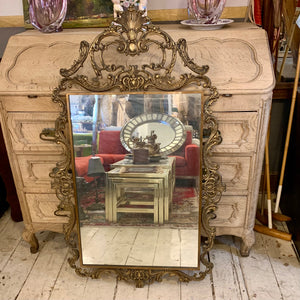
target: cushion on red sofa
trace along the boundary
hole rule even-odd
[[[191,144],[186,147],[186,155],[185,157],[189,171],[189,173],[193,176],[199,176],[200,172],[200,147],[197,145]]]
[[[99,132],[99,154],[125,154],[129,152],[125,149],[121,143],[120,138],[120,131],[106,131],[104,130]]]
[[[87,173],[88,169],[88,165],[89,159],[93,156],[89,155],[91,156],[80,157],[76,157],[75,160],[75,166],[76,176],[80,177],[84,177]]]
[[[192,132],[190,131],[186,131],[186,139],[182,146],[177,150],[173,153],[171,154],[177,156],[183,156],[184,158],[185,154],[185,150],[186,146],[191,144],[192,142]]]

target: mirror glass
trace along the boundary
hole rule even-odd
[[[202,126],[202,94],[190,92],[181,93],[111,94],[87,94],[67,95],[67,100],[71,134],[72,154],[77,213],[81,263],[85,265],[132,267],[141,266],[145,267],[199,269],[200,243]]]
[[[173,141],[175,137],[175,130],[169,125],[171,124],[166,123],[163,121],[158,121],[154,123],[152,122],[147,124],[143,124],[139,126],[137,126],[133,132],[132,136],[137,136],[135,137],[143,136],[147,136],[152,133],[150,132],[154,129],[154,132],[164,132],[164,135],[162,136],[159,135],[157,138],[157,142],[159,143],[161,148],[163,148],[170,144]]]

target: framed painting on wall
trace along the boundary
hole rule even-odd
[[[113,19],[113,5],[111,0],[68,0],[67,13],[63,24],[63,28],[70,28],[93,27],[108,27]],[[29,7],[28,0],[23,0],[24,27],[28,29],[33,27],[30,22],[29,15]]]

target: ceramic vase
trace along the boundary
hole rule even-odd
[[[147,1],[149,0],[111,0],[113,4],[114,14],[114,18],[116,18],[118,14],[118,12],[121,12],[125,10],[131,5],[135,5],[139,10],[144,11],[145,11],[144,15],[147,15]]]
[[[62,31],[62,24],[65,18],[67,10],[67,0],[28,0],[29,6],[29,15],[31,24],[37,29],[44,33],[48,33]]]
[[[194,19],[195,23],[204,24],[216,24],[218,21],[223,11],[226,1],[227,0],[187,0],[189,18]]]

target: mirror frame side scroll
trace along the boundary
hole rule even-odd
[[[53,179],[52,186],[60,202],[54,215],[68,217],[69,221],[63,228],[65,239],[71,250],[72,256],[68,258],[68,262],[78,275],[94,278],[100,278],[104,273],[111,272],[116,274],[119,279],[135,283],[137,287],[142,287],[146,284],[161,280],[167,276],[177,276],[181,282],[186,282],[204,279],[214,266],[207,258],[208,251],[212,248],[216,232],[215,227],[210,225],[210,220],[216,218],[215,211],[225,187],[218,171],[219,166],[210,160],[212,148],[221,143],[222,138],[218,129],[218,124],[210,109],[212,104],[220,97],[216,88],[212,85],[210,80],[206,75],[209,66],[199,66],[188,56],[186,40],[181,39],[176,43],[167,33],[156,26],[152,25],[151,20],[131,6],[117,17],[111,26],[98,35],[90,45],[85,40],[80,43],[79,57],[70,68],[59,70],[62,77],[57,88],[53,89],[52,100],[61,106],[61,111],[55,123],[55,132],[45,130],[40,134],[41,139],[61,144],[63,148],[65,159],[57,163],[49,175]],[[205,92],[203,127],[210,132],[202,152],[203,172],[202,195],[201,222],[207,237],[202,246],[200,260],[206,269],[190,275],[180,269],[170,268],[155,269],[147,267],[143,268],[94,267],[84,268],[78,265],[80,254],[76,238],[77,234],[74,230],[77,216],[75,206],[72,170],[71,148],[66,129],[69,120],[66,99],[66,95],[76,88],[94,93],[119,91],[117,92],[141,92],[149,90],[160,91],[180,91],[194,85]],[[147,54],[152,43],[159,46],[160,52],[162,57],[159,63],[144,64],[140,67],[136,65],[128,65],[106,64],[104,53],[113,44],[120,55],[133,56]],[[181,58],[183,65],[193,72],[176,75],[172,74],[178,54]],[[90,70],[94,71],[95,77],[91,78],[80,72],[89,61],[90,57]],[[166,53],[170,53],[171,58],[167,64]]]

